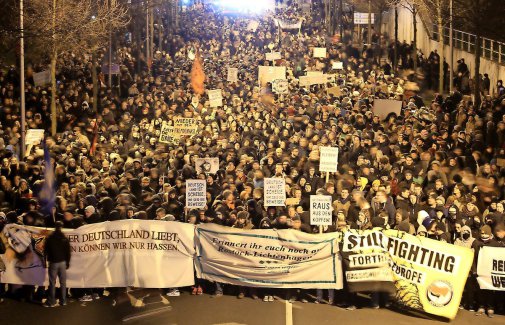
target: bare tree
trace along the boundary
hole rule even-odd
[[[107,40],[109,30],[124,26],[128,22],[125,8],[116,0],[101,1],[97,0],[33,0],[28,2],[25,17],[30,31],[39,38],[39,43],[50,58],[51,66],[51,133],[55,135],[57,128],[56,98],[57,94],[56,73],[58,57],[67,52],[82,53],[88,53],[93,52]]]
[[[439,68],[439,84],[438,91],[441,95],[443,93],[444,85],[444,67],[443,63],[444,55],[444,27],[448,24],[449,20],[448,18],[449,0],[407,0],[411,3],[415,4],[418,12],[425,11],[428,16],[435,17],[436,21],[438,37],[438,53],[440,57]]]
[[[505,6],[503,0],[454,0],[454,17],[459,23],[462,28],[476,35],[475,48],[474,57],[475,55],[474,68],[474,88],[473,88],[476,105],[479,105],[481,101],[480,90],[480,61],[482,53],[482,37],[485,36],[495,39],[499,39],[503,37],[503,31],[497,26],[501,26],[502,20],[505,14]]]

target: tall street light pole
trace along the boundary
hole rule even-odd
[[[449,39],[450,53],[449,74],[449,89],[452,93],[454,84],[453,85],[454,73],[453,65],[454,63],[454,56],[453,35],[453,0],[450,0],[450,22]]]
[[[21,141],[20,145],[21,159],[24,159],[25,155],[25,148],[26,132],[25,127],[26,129],[25,123],[26,125],[25,117],[26,113],[25,112],[25,78],[24,55],[24,1],[20,0],[20,85],[21,107]]]

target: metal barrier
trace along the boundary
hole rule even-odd
[[[485,58],[503,65],[505,65],[505,43],[500,42],[483,37],[481,39],[481,57]],[[475,53],[476,35],[453,29],[453,47],[471,53]],[[444,27],[444,44],[449,45],[449,38],[450,30],[448,27]],[[432,36],[434,40],[439,41],[438,28],[437,24],[433,24],[433,34]]]

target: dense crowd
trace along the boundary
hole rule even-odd
[[[150,65],[135,44],[125,43],[117,52],[121,67],[119,87],[110,90],[101,82],[97,104],[93,102],[90,57],[70,52],[59,59],[57,111],[58,131],[56,137],[47,136],[45,144],[50,150],[55,168],[56,205],[48,211],[43,210],[38,195],[44,183],[43,145],[35,146],[23,161],[20,157],[20,130],[18,74],[14,68],[0,74],[0,205],[0,222],[50,227],[60,220],[65,228],[77,228],[86,224],[127,219],[165,220],[192,223],[213,223],[243,229],[292,229],[312,233],[320,231],[310,225],[309,196],[315,194],[332,195],[334,224],[323,228],[324,232],[352,229],[390,228],[478,250],[483,246],[505,246],[505,97],[484,96],[479,107],[459,89],[447,96],[438,95],[427,103],[410,84],[392,70],[386,39],[384,51],[358,47],[344,37],[341,43],[333,43],[323,26],[323,17],[317,12],[305,16],[294,6],[274,13],[279,19],[304,19],[301,32],[278,31],[271,16],[256,19],[260,22],[256,31],[247,30],[249,19],[222,15],[200,5],[181,14],[179,34],[166,34]],[[50,90],[46,87],[35,87],[30,79],[26,87],[27,128],[50,130]],[[475,264],[469,276],[462,306],[492,313],[495,308],[503,308],[504,299],[498,293],[477,289]],[[223,107],[211,108],[207,95],[198,96],[193,93],[190,80],[193,56],[198,51],[203,59],[206,89],[223,89]],[[158,142],[161,126],[179,116],[198,119],[199,131],[195,137],[182,137],[178,143],[166,144]],[[286,195],[297,203],[282,208],[263,206],[263,180],[267,177],[284,177],[286,182]],[[282,96],[272,93],[271,84],[258,85],[258,65],[287,66],[289,95]],[[203,209],[185,209],[185,180],[197,178],[207,181],[207,206]],[[340,149],[338,171],[327,176],[319,171],[319,150],[320,146],[336,146]],[[403,100],[402,114],[382,120],[371,111],[376,98]],[[335,83],[300,87],[297,79],[307,71],[320,71],[339,74]],[[216,174],[197,173],[194,160],[199,157],[219,157],[220,167]],[[227,67],[239,68],[238,82],[226,82]],[[319,59],[312,57],[312,47],[327,47],[327,57]],[[265,52],[281,51],[282,59],[272,62],[265,60]],[[98,296],[100,289],[80,290],[85,301]],[[341,86],[341,95],[328,94],[326,90],[335,84]],[[218,296],[223,293],[221,284],[207,285]],[[240,288],[239,297],[249,294],[256,298],[259,293]],[[332,62],[343,62],[343,71],[332,70]],[[203,283],[191,289],[194,294],[201,294]],[[411,67],[408,52],[405,56],[405,68]],[[263,294],[268,302],[272,294],[267,290]],[[23,294],[33,295],[33,288],[28,288]],[[316,302],[322,301],[322,293],[318,291]],[[330,292],[329,301],[333,303],[334,293]],[[351,310],[355,302],[346,301]]]

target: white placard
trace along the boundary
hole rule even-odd
[[[286,197],[285,182],[285,178],[264,178],[264,207],[275,206],[285,206]]]
[[[164,124],[161,129],[160,134],[158,141],[162,143],[171,144],[175,142],[175,140],[173,136],[173,126],[171,126]]]
[[[38,73],[34,73],[33,76],[34,84],[36,87],[40,86],[44,86],[50,84],[51,82],[51,75],[50,70],[46,70]]]
[[[310,195],[310,225],[332,225],[332,197],[328,195]]]
[[[238,80],[238,68],[228,68],[227,79],[228,82],[237,82]]]
[[[313,51],[313,57],[318,58],[325,58],[326,56],[326,48],[321,48],[315,47]]]
[[[481,289],[488,290],[505,291],[505,247],[482,247],[479,252],[477,267],[477,280]]]
[[[373,106],[373,113],[378,116],[382,119],[385,119],[390,113],[394,113],[398,116],[400,115],[402,107],[402,101],[386,99],[374,99]]]
[[[219,158],[215,157],[216,158],[196,158],[195,161],[195,169],[197,173],[214,174],[218,171],[219,167]]]
[[[223,106],[222,95],[221,89],[215,89],[213,90],[209,90],[208,93],[210,105],[212,107],[218,107]]]
[[[343,62],[333,62],[332,65],[332,69],[337,70],[342,70],[343,68]]]
[[[264,85],[265,83],[272,82],[277,79],[286,79],[286,67],[282,66],[278,67],[270,66],[259,66],[258,79],[261,85]]]
[[[287,80],[277,79],[278,80],[274,80],[272,84],[272,91],[277,94],[287,94],[289,91],[289,84]]]
[[[337,147],[320,147],[320,166],[319,170],[323,172],[337,172],[338,162],[338,155],[339,151]]]
[[[192,180],[188,179],[186,182],[186,208],[203,208],[207,205],[206,194],[206,180]]]
[[[367,13],[354,12],[354,24],[364,25],[369,23],[369,14]],[[371,20],[371,24],[374,24],[375,22],[375,15],[376,14],[372,13]]]
[[[267,52],[265,55],[267,61],[273,61],[281,59],[282,57],[280,52]]]
[[[44,129],[28,129],[26,133],[25,141],[25,145],[38,145],[44,138]]]

